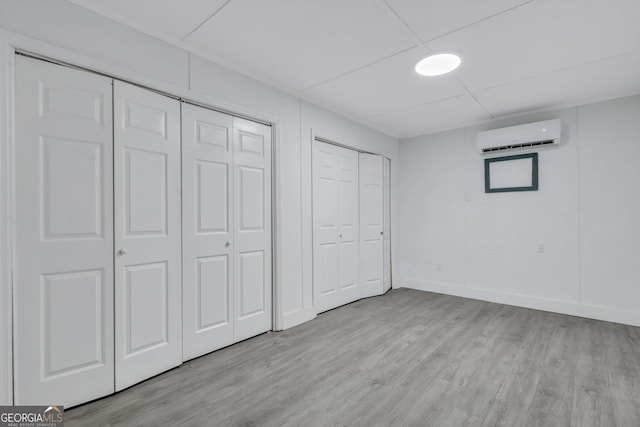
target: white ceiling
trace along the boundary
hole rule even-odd
[[[397,137],[407,137],[477,123],[499,117],[640,93],[640,0],[626,0],[247,0],[71,0],[76,3],[130,26],[175,44]],[[431,51],[455,51],[463,57],[462,66],[452,74],[438,77],[422,77],[412,70],[416,62]]]

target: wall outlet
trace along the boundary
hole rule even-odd
[[[538,243],[537,246],[537,253],[544,253],[545,250],[544,243]]]
[[[436,266],[437,270],[440,271],[442,270],[442,265],[441,263],[437,263]]]

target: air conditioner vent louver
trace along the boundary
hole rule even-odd
[[[561,123],[559,119],[555,119],[545,121],[485,131],[477,133],[477,147],[483,153],[490,153],[500,151],[504,151],[521,148],[528,148],[560,144],[561,134]]]
[[[542,141],[539,141],[526,143],[516,144],[498,147],[487,148],[483,148],[482,151],[483,153],[499,151],[519,148],[523,148],[532,147],[550,144],[554,144],[554,140],[546,140]]]

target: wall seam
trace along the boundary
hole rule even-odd
[[[192,54],[189,52],[187,52],[187,86],[188,90],[191,90],[192,89],[191,84],[191,73],[192,75],[191,68],[191,64]]]
[[[301,302],[300,300],[301,311],[305,309],[305,261],[304,226],[304,189],[303,164],[304,160],[302,114],[302,100],[298,98],[298,104],[299,112],[298,117],[299,133],[299,138],[298,145],[299,143],[300,160],[299,164],[300,178],[300,223],[301,227],[300,232],[300,239],[301,263],[300,270]]]
[[[14,91],[15,77],[14,73],[15,61],[13,48],[0,34],[0,86],[0,143],[0,184],[2,188],[2,194],[0,198],[0,222],[2,240],[0,244],[0,297],[2,297],[2,313],[0,321],[0,377],[4,377],[5,382],[0,385],[0,404],[10,405],[14,403],[15,378],[14,373],[14,337],[13,331],[14,325],[13,317],[14,303],[14,243],[13,237],[14,215],[14,164],[13,160],[14,140]]]
[[[578,232],[578,303],[582,305],[583,301],[582,294],[582,233],[583,229],[582,218],[582,177],[581,140],[579,114],[579,106],[575,106],[576,137],[577,145],[577,150],[578,186]]]
[[[468,127],[464,127],[463,132],[463,156],[464,178],[463,195],[462,193],[463,201],[463,274],[463,283],[464,287],[468,287],[468,213],[469,209],[468,208],[467,193],[471,194],[468,186],[469,177],[468,172],[469,167],[466,167],[468,159],[467,148]]]

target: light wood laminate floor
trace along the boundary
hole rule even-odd
[[[640,328],[400,288],[384,296],[365,299],[320,315],[317,319],[283,332],[265,334],[200,358],[115,395],[65,412],[66,426],[157,426],[279,426],[469,426],[640,426]]]

